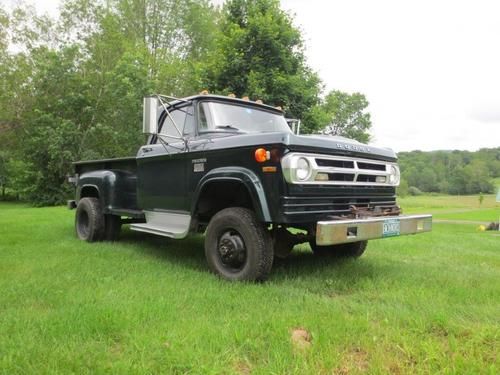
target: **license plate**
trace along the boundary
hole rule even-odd
[[[399,236],[400,234],[400,219],[398,218],[391,218],[393,219],[388,219],[384,220],[383,225],[383,237]]]

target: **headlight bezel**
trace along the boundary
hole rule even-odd
[[[389,172],[389,184],[393,186],[399,186],[400,182],[400,172],[399,168],[397,164],[391,164],[389,167],[390,171]]]
[[[307,158],[303,157],[298,157],[295,163],[294,169],[294,173],[297,180],[300,181],[308,181],[310,178],[312,174],[313,169],[310,162]],[[298,172],[302,172],[303,170],[305,174],[301,177]],[[300,166],[301,162],[304,165]]]

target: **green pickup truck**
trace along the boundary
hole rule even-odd
[[[258,102],[214,95],[202,94],[182,99],[156,95],[144,98],[144,131],[148,138],[135,157],[74,162],[75,174],[70,180],[76,185],[76,199],[68,202],[69,208],[76,208],[76,236],[85,241],[117,240],[122,225],[129,224],[132,230],[181,240],[192,233],[205,233],[205,253],[210,270],[228,280],[265,280],[270,273],[274,258],[285,258],[297,243],[308,243],[315,255],[358,257],[366,250],[367,240],[430,231],[432,227],[432,215],[402,215],[396,200],[395,190],[399,183],[400,174],[395,153],[391,149],[374,147],[341,137],[316,135],[295,136],[281,110]]]

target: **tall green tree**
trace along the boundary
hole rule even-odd
[[[142,96],[154,92],[184,96],[208,87],[213,92],[245,95],[285,108],[287,116],[303,118],[306,130],[319,129],[327,109],[316,113],[311,108],[323,110],[318,99],[322,84],[317,76],[306,64],[300,31],[293,26],[292,18],[281,9],[278,0],[228,0],[220,10],[207,0],[63,0],[59,19],[37,15],[34,8],[21,2],[13,11],[0,10],[0,167],[1,187],[36,204],[56,204],[64,201],[71,190],[65,181],[74,160],[131,155],[143,141],[141,130]]]
[[[133,155],[143,140],[141,130],[142,96],[154,92],[182,95],[199,89],[198,71],[200,62],[205,58],[212,41],[211,32],[216,30],[216,12],[206,0],[179,1],[175,0],[120,0],[94,1],[67,0],[63,2],[60,20],[51,20],[37,15],[33,8],[22,4],[9,13],[0,10],[0,106],[0,138],[2,187],[9,186],[22,197],[37,204],[55,204],[65,200],[70,189],[66,182],[66,175],[71,172],[71,161],[84,159]],[[15,45],[14,52],[9,52],[9,46]]]
[[[8,15],[4,9],[0,8],[0,56],[4,56],[7,50],[8,44],[8,37],[7,30],[8,32],[9,19]]]
[[[369,131],[371,127],[371,121],[370,114],[367,112],[368,102],[366,98],[363,94],[357,93],[349,94],[338,90],[334,90],[329,93],[322,102],[312,110],[312,117],[315,119],[309,124],[305,124],[307,129],[312,132],[322,130],[326,131],[329,135],[338,135],[357,140],[366,144],[370,139]]]
[[[223,6],[221,29],[216,41],[216,45],[205,72],[205,85],[210,91],[224,94],[233,93],[239,97],[248,96],[253,99],[260,99],[269,104],[283,106],[288,116],[300,118],[316,103],[320,89],[320,79],[306,64],[303,49],[303,42],[299,30],[293,26],[291,17],[281,9],[278,0],[230,0]]]

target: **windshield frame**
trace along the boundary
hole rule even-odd
[[[197,132],[199,135],[212,133],[233,134],[250,134],[263,133],[282,132],[293,133],[287,123],[283,112],[277,109],[276,110],[262,106],[252,102],[248,102],[242,103],[230,100],[222,100],[218,98],[206,98],[208,99],[198,101],[196,107],[196,112]],[[202,105],[208,103],[222,104],[236,107],[247,108],[283,118],[283,123],[284,125],[282,129],[275,129],[267,131],[260,130],[252,131],[248,131],[248,129],[217,128],[201,128],[200,114],[202,109]],[[236,128],[238,128],[237,124],[218,124],[218,126],[225,125],[230,125]],[[212,111],[210,108],[209,119],[213,124]]]

